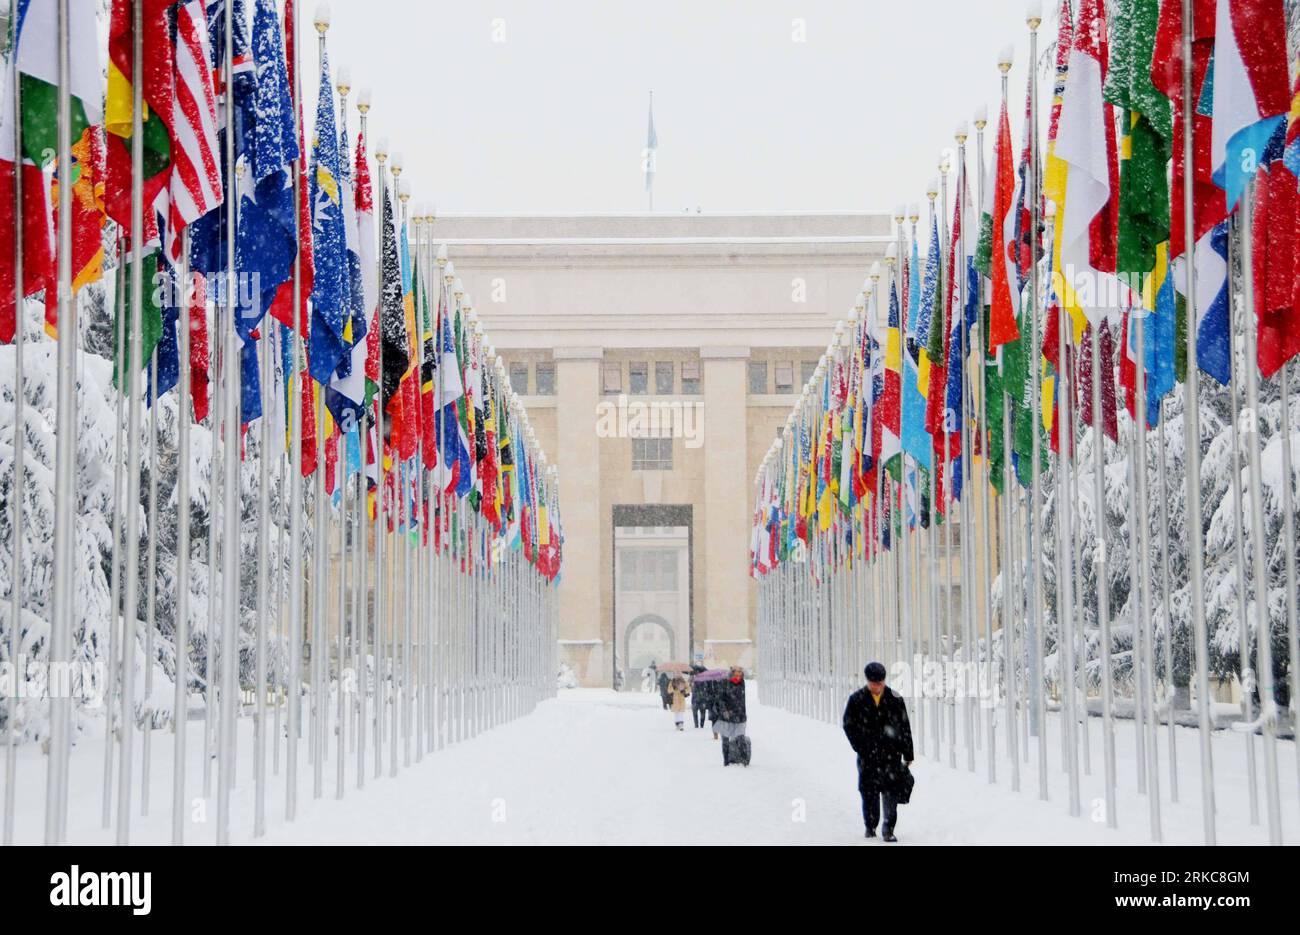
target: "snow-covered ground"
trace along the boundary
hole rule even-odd
[[[269,783],[267,843],[500,843],[577,843],[854,844],[863,842],[854,761],[838,727],[758,704],[751,686],[749,710],[755,757],[751,768],[722,767],[719,745],[707,729],[677,732],[655,696],[590,689],[565,690],[527,716],[434,754],[392,778],[371,779],[369,754],[366,789],[355,790],[355,754],[347,755],[345,796],[335,801],[335,764],[326,762],[323,799],[312,799],[312,772],[302,745],[298,819],[284,822],[284,772]],[[1022,792],[1011,792],[1005,752],[998,757],[998,784],[988,785],[982,752],[972,775],[959,746],[957,770],[949,767],[946,745],[937,763],[929,757],[929,742],[913,767],[917,781],[912,803],[901,808],[898,832],[902,844],[1027,843],[1138,844],[1150,842],[1147,798],[1136,794],[1132,721],[1117,724],[1118,831],[1105,827],[1101,778],[1100,721],[1092,719],[1092,775],[1083,779],[1083,816],[1069,816],[1058,738],[1049,736],[1050,801],[1039,802],[1033,762],[1022,765]],[[1266,828],[1248,823],[1243,736],[1219,731],[1213,740],[1219,843],[1267,843]],[[1169,803],[1167,765],[1161,771],[1161,803],[1166,842],[1197,844],[1202,841],[1197,733],[1179,727],[1180,803]],[[88,737],[74,749],[69,840],[109,844],[113,836],[99,827],[102,740]],[[170,838],[170,734],[155,735],[151,815],[133,818],[133,842],[166,843]],[[19,841],[36,842],[41,838],[45,769],[39,748],[21,752],[18,789]],[[190,722],[190,789],[188,843],[212,843],[215,833],[215,801],[201,799],[200,722]],[[252,843],[251,723],[245,722],[238,763],[239,782],[231,800],[235,843]],[[1300,843],[1300,820],[1294,743],[1278,743],[1285,842]]]

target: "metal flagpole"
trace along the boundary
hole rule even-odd
[[[71,242],[71,184],[58,185],[58,327],[61,335],[57,354],[59,371],[56,415],[55,524],[53,609],[48,654],[50,673],[67,672],[71,660],[74,608],[74,564],[76,452],[75,394],[78,335],[77,310],[72,291]],[[51,678],[49,688],[50,733],[46,791],[45,844],[63,844],[66,827],[68,765],[71,741],[71,680]],[[71,117],[69,0],[58,0],[58,165],[65,170],[71,167]],[[15,153],[16,172],[22,174],[22,151]],[[16,320],[22,319],[22,301],[16,307]]]
[[[953,681],[953,689],[963,691],[963,738],[966,748],[968,772],[975,772],[975,735],[977,726],[974,707],[976,682],[973,666],[977,664],[976,631],[971,590],[974,583],[974,564],[967,538],[972,530],[971,500],[975,494],[973,448],[971,435],[972,419],[968,416],[972,403],[969,364],[970,352],[968,328],[965,320],[968,288],[966,243],[968,235],[966,143],[968,139],[968,127],[963,121],[956,129],[955,138],[958,148],[959,179],[957,212],[961,222],[956,250],[958,261],[956,288],[958,315],[962,317],[958,328],[961,390],[961,410],[956,415],[960,438],[963,478],[963,496],[960,502],[961,536],[959,543],[961,568],[962,628],[962,677]]]
[[[927,657],[942,668],[940,613],[947,620],[950,616],[950,576],[942,612],[939,599],[938,547],[940,543],[938,494],[936,482],[936,473],[933,464],[929,476],[930,523],[927,539],[930,562],[929,575],[929,650]],[[935,694],[931,702],[931,755],[937,761],[939,757],[939,738],[946,695],[947,679],[941,679],[939,692]],[[937,193],[932,181],[926,194],[929,205],[930,228],[935,229],[938,223],[935,204]],[[941,246],[937,290],[942,297],[943,261],[944,251]],[[918,712],[923,709],[926,682],[923,668],[920,679],[922,692],[918,701]],[[950,543],[944,555],[945,566],[950,565]],[[913,219],[913,241],[916,240],[916,221]],[[918,335],[918,341],[928,341],[928,335]],[[932,459],[937,457],[932,445]],[[945,177],[945,209],[946,214],[946,181]],[[913,275],[919,275],[919,271],[913,271]]]
[[[1154,693],[1155,674],[1150,571],[1148,564],[1150,554],[1147,458],[1148,424],[1145,361],[1145,309],[1142,313],[1134,316],[1135,356],[1136,465],[1137,563],[1139,596],[1139,617],[1134,620],[1135,639],[1140,631],[1142,652],[1137,686],[1141,694],[1134,701],[1144,709],[1146,766],[1148,785],[1147,791],[1152,840],[1158,843],[1163,839],[1160,808],[1158,748]],[[1154,281],[1151,293],[1154,299]]]
[[[176,493],[177,526],[177,561],[174,636],[175,679],[172,723],[174,736],[172,804],[172,844],[178,846],[183,844],[185,814],[186,738],[187,724],[190,578],[190,538],[191,515],[189,466],[190,462],[191,380],[190,349],[191,306],[190,281],[190,235],[187,229],[182,232],[180,276],[178,336],[179,377],[178,382],[177,455],[178,471]]]
[[[123,438],[125,411],[122,379],[126,371],[125,270],[125,241],[119,228],[115,241],[117,262],[114,302],[115,349],[114,368],[119,390],[115,398],[114,469],[112,518],[112,542],[109,644],[105,686],[104,753],[101,820],[103,829],[111,827],[113,782],[112,775],[115,742],[113,708],[116,696],[122,580],[122,497],[121,492],[124,463]],[[22,529],[22,503],[20,479],[24,477],[23,463],[24,431],[15,432],[15,529]],[[15,329],[15,406],[21,405],[23,380],[23,328]],[[19,193],[16,197],[16,242],[22,244],[21,197]],[[21,569],[21,538],[15,535],[13,569]],[[18,592],[15,586],[13,621],[19,621]],[[14,641],[11,658],[16,659],[17,636],[19,627],[15,626],[11,634]],[[16,283],[21,280],[22,265],[20,256],[16,265]],[[21,121],[15,121],[15,138],[21,133]],[[17,296],[15,307],[22,310],[22,297]],[[23,419],[17,418],[14,425],[24,426]],[[15,81],[15,96],[20,92]]]
[[[286,495],[289,482],[287,475],[288,459],[283,449],[285,439],[280,437],[275,440],[279,472],[277,491],[281,517],[278,534],[279,547],[276,553],[274,586],[276,626],[275,642],[277,658],[284,658],[285,592],[284,558],[287,552],[288,506]],[[282,710],[285,706],[287,691],[279,686],[288,682],[282,662],[277,673],[272,731],[272,773],[278,777],[280,770],[282,727]],[[277,363],[283,360],[283,342],[293,338],[286,335],[283,329],[270,326],[270,333],[275,335]],[[291,404],[290,375],[278,364],[285,405]]]
[[[325,721],[328,716],[327,698],[323,697],[328,685],[327,630],[327,604],[328,544],[326,527],[328,522],[323,459],[326,425],[325,411],[322,398],[316,398],[314,408],[316,442],[322,454],[317,463],[313,487],[312,549],[314,562],[312,595],[310,603],[311,625],[310,652],[310,753],[313,769],[313,798],[320,799],[323,794],[323,769],[326,752]],[[318,63],[323,67],[325,55],[325,36],[330,24],[328,8],[319,4],[313,21],[318,34]],[[315,385],[309,384],[309,391],[316,397]],[[322,88],[320,94],[330,93],[332,89]]]
[[[233,3],[225,7],[226,140],[226,192],[232,195],[226,202],[226,288],[224,299],[226,314],[221,335],[226,347],[222,376],[226,405],[221,429],[223,438],[225,506],[222,558],[223,599],[222,616],[217,822],[217,844],[226,846],[230,840],[230,793],[233,786],[237,735],[238,648],[240,537],[240,439],[241,411],[238,363],[240,342],[235,322],[238,312],[235,299],[238,286],[235,249],[238,203],[235,197],[234,106]]]
[[[270,528],[272,515],[270,505],[270,462],[273,452],[279,453],[273,438],[270,411],[275,402],[270,388],[274,379],[271,331],[268,320],[263,329],[266,338],[261,340],[260,383],[261,432],[258,456],[259,474],[257,515],[258,521],[256,593],[255,674],[254,764],[255,799],[253,837],[261,837],[265,834],[266,776],[266,720],[268,607],[270,603]]]
[[[1075,496],[1074,433],[1071,400],[1074,392],[1071,374],[1070,326],[1064,309],[1057,309],[1058,348],[1054,390],[1058,447],[1055,468],[1056,525],[1058,534],[1055,561],[1059,584],[1056,605],[1057,638],[1060,660],[1058,680],[1062,691],[1062,731],[1064,739],[1064,768],[1067,774],[1070,815],[1077,817],[1081,812],[1077,730],[1079,713],[1075,706],[1080,700],[1075,682],[1076,650],[1075,631],[1082,628],[1081,619],[1075,616],[1074,532],[1073,523],[1077,500]],[[1056,205],[1049,202],[1046,212],[1046,229],[1054,232]]]
[[[286,396],[290,401],[288,417],[291,427],[291,466],[290,521],[289,625],[290,637],[287,692],[288,698],[286,754],[286,821],[293,821],[296,816],[298,785],[298,762],[302,717],[302,660],[304,565],[302,525],[303,519],[303,432],[302,417],[304,317],[302,313],[302,197],[304,155],[300,148],[293,172],[293,188],[296,249],[293,268],[293,287],[292,374],[286,374]],[[295,131],[298,141],[302,142],[300,35],[298,7],[296,3],[291,11],[286,7],[286,28],[293,35],[289,51],[293,64],[293,92]]]
[[[1213,724],[1209,686],[1208,646],[1203,595],[1204,569],[1200,472],[1201,458],[1195,280],[1195,221],[1193,195],[1194,161],[1193,78],[1193,0],[1181,0],[1182,30],[1182,88],[1181,103],[1183,118],[1184,237],[1185,291],[1187,330],[1187,370],[1184,391],[1184,417],[1188,514],[1187,521],[1189,568],[1188,577],[1195,649],[1199,715],[1200,760],[1203,824],[1206,845],[1215,845],[1216,838],[1211,731]]]
[[[142,256],[143,212],[142,59],[143,3],[137,0],[132,11],[133,27],[132,78],[132,168],[129,363],[125,372],[119,374],[119,380],[127,380],[129,395],[127,437],[126,558],[123,624],[121,690],[121,746],[119,758],[117,844],[123,846],[129,843],[132,758],[131,751],[135,723],[134,708],[134,651],[136,643],[139,567],[139,515],[140,479],[139,475],[141,407],[143,289]],[[61,0],[61,9],[66,7],[66,0]]]
[[[1029,727],[1037,741],[1038,795],[1041,800],[1048,799],[1048,780],[1045,683],[1043,669],[1045,650],[1044,628],[1045,618],[1041,611],[1043,593],[1041,495],[1040,469],[1042,462],[1041,447],[1042,403],[1041,399],[1040,278],[1039,274],[1041,181],[1038,169],[1038,97],[1036,71],[1038,59],[1038,29],[1042,21],[1041,5],[1033,3],[1027,16],[1030,38],[1029,76],[1030,112],[1027,133],[1029,156],[1027,168],[1031,220],[1029,346],[1032,436],[1028,550],[1030,593],[1027,603],[1028,623],[1033,644],[1029,654],[1031,687]]]
[[[1250,636],[1247,585],[1248,566],[1245,558],[1244,527],[1248,519],[1245,509],[1241,478],[1242,464],[1239,430],[1241,423],[1240,398],[1238,392],[1239,369],[1233,360],[1230,370],[1228,387],[1231,414],[1230,423],[1231,450],[1229,475],[1233,500],[1235,564],[1237,574],[1236,607],[1239,621],[1238,632],[1239,678],[1241,693],[1242,721],[1249,724],[1254,722]],[[1244,733],[1250,824],[1259,824],[1258,783],[1253,731]],[[1229,267],[1234,251],[1230,240],[1229,247]],[[1230,328],[1230,338],[1235,348],[1235,331]],[[1246,329],[1252,327],[1247,320]],[[1250,276],[1248,268],[1245,275]]]
[[[986,399],[987,395],[987,341],[983,326],[984,290],[984,276],[977,276],[978,300],[974,342],[979,358],[979,397],[978,414],[984,472],[978,486],[981,530],[984,538],[984,546],[980,551],[981,566],[980,583],[985,640],[984,653],[985,684],[980,696],[987,693],[988,697],[981,700],[985,708],[985,731],[988,779],[990,783],[996,782],[996,746],[995,737],[996,687],[993,664],[993,638],[991,596],[991,573],[990,560],[994,547],[990,505],[991,489],[991,471],[989,461]],[[977,135],[979,204],[983,205],[986,180],[984,133],[987,122],[986,108],[980,107],[974,119]]]
[[[145,717],[142,727],[141,800],[141,816],[148,817],[151,767],[151,743],[153,728],[153,688],[154,634],[156,627],[156,587],[158,520],[157,510],[158,428],[159,407],[158,392],[158,354],[156,348],[149,364],[150,397],[148,457],[149,469],[146,545],[146,618],[145,641],[144,703]]]
[[[1300,639],[1297,632],[1296,595],[1295,523],[1293,511],[1290,398],[1289,361],[1283,363],[1279,374],[1281,401],[1281,414],[1279,430],[1282,454],[1282,478],[1283,541],[1285,550],[1285,583],[1287,632],[1288,636],[1290,691],[1288,698],[1300,700]],[[1297,702],[1291,702],[1293,735],[1300,721],[1295,715]],[[1297,778],[1300,782],[1300,743],[1296,743],[1297,765]]]
[[[1249,419],[1242,428],[1250,437],[1248,448],[1248,472],[1251,491],[1252,559],[1255,592],[1256,658],[1256,675],[1260,697],[1260,712],[1256,722],[1234,725],[1234,729],[1254,731],[1261,730],[1264,762],[1264,785],[1270,845],[1282,845],[1281,815],[1276,744],[1277,711],[1272,654],[1272,631],[1268,597],[1268,571],[1265,553],[1263,507],[1263,492],[1259,429],[1260,407],[1259,392],[1258,339],[1255,324],[1253,245],[1253,221],[1256,184],[1251,178],[1242,197],[1238,228],[1241,250],[1246,357],[1246,390]],[[1289,437],[1282,435],[1283,447],[1290,444]],[[1291,478],[1287,476],[1282,479],[1289,485]],[[1242,686],[1248,692],[1251,686]]]
[[[220,302],[213,301],[211,336],[211,371],[212,403],[208,421],[211,441],[209,464],[209,509],[207,537],[208,585],[208,617],[205,628],[203,778],[202,786],[204,799],[211,796],[212,765],[215,755],[216,708],[219,661],[217,651],[218,636],[212,629],[219,618],[218,543],[223,502],[222,463],[220,455],[221,431],[225,408],[225,399],[221,382],[226,365],[224,345],[220,338],[224,319]]]
[[[410,515],[411,496],[414,480],[413,474],[419,470],[418,463],[413,466],[408,462],[403,468],[403,485],[401,505],[406,522],[406,533],[403,539],[403,573],[405,597],[405,609],[403,624],[401,687],[403,754],[403,766],[410,767],[412,760],[411,740],[412,716],[411,702],[412,678],[412,628],[415,613],[413,581],[414,545],[410,539],[416,518]],[[400,201],[402,232],[407,233],[409,220],[410,181],[401,179],[399,173],[401,160],[394,157],[393,166]],[[416,374],[407,378],[416,380],[418,407],[419,375],[417,368]],[[415,323],[418,345],[418,319]]]
[[[1090,714],[1088,708],[1087,673],[1089,657],[1089,646],[1083,611],[1085,593],[1083,571],[1083,541],[1081,536],[1070,546],[1074,588],[1075,650],[1076,670],[1073,674],[1078,683],[1073,689],[1078,695],[1080,734],[1083,772],[1091,776]],[[1083,437],[1082,406],[1082,343],[1081,340],[1069,359],[1074,378],[1073,385],[1078,388],[1079,404],[1072,407],[1070,429],[1074,441],[1072,447]],[[1082,502],[1081,485],[1082,476],[1081,465],[1076,454],[1072,454],[1073,461],[1070,473],[1072,511]],[[1067,326],[1072,336],[1073,324]]]
[[[1018,792],[1020,785],[1016,704],[1016,689],[1013,658],[1014,614],[1012,607],[1013,584],[1012,580],[1015,574],[1012,540],[1012,509],[1014,475],[1012,469],[1011,397],[1005,386],[1005,354],[1000,347],[997,356],[997,365],[1003,387],[1002,429],[1003,445],[1002,490],[999,498],[1002,508],[1002,636],[1004,687],[1006,710],[1007,751],[1011,770],[1011,789]],[[1008,78],[1011,65],[1009,55],[1004,55],[998,66],[1001,73],[1002,107],[1006,109],[1008,97]]]
[[[1104,421],[1102,411],[1101,383],[1103,378],[1099,331],[1107,323],[1098,319],[1090,327],[1092,374],[1091,384],[1093,461],[1093,506],[1096,543],[1094,553],[1097,611],[1102,668],[1101,685],[1103,716],[1103,744],[1107,827],[1117,827],[1116,802],[1116,772],[1113,715],[1113,677],[1108,583],[1107,526],[1104,473],[1105,465]]]
[[[1158,481],[1160,488],[1161,573],[1162,614],[1165,634],[1164,649],[1165,697],[1161,704],[1165,709],[1168,740],[1168,753],[1170,776],[1170,798],[1172,802],[1178,802],[1178,778],[1174,708],[1175,692],[1172,650],[1173,628],[1170,604],[1171,592],[1169,521],[1168,508],[1170,493],[1166,462],[1165,427],[1167,423],[1166,400],[1162,400],[1160,406],[1160,430],[1158,434]]]
[[[378,465],[377,503],[374,530],[375,554],[375,601],[376,607],[374,633],[375,676],[374,681],[374,777],[382,776],[382,753],[384,729],[386,662],[385,643],[387,636],[387,567],[384,560],[385,542],[387,538],[386,514],[388,468],[385,455],[384,370],[382,347],[378,361],[378,388],[375,401],[375,455]],[[382,209],[388,203],[386,174],[387,144],[381,140],[375,148],[379,186],[377,203]],[[381,224],[380,249],[377,254],[379,294],[382,298],[384,257],[383,252],[384,235]],[[376,320],[381,334],[384,326],[384,310],[381,298]],[[365,133],[366,115],[363,111],[361,132]]]
[[[14,197],[14,307],[15,311],[14,424],[13,525],[11,569],[11,617],[9,653],[13,684],[7,707],[6,753],[3,845],[13,845],[15,818],[17,753],[17,707],[21,674],[19,658],[23,598],[21,581],[22,557],[23,502],[26,475],[24,461],[26,430],[24,369],[25,291],[23,283],[23,160],[21,108],[21,84],[17,69],[17,4],[15,0],[10,15],[10,92],[13,99]],[[112,753],[113,645],[116,635],[117,590],[120,583],[118,503],[121,477],[121,454],[122,404],[119,392],[116,409],[113,541],[113,623],[110,630],[105,748],[103,822],[105,828],[109,827]],[[121,375],[122,337],[120,312],[117,319],[118,329],[117,374]],[[115,301],[120,302],[120,286]]]

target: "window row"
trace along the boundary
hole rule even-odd
[[[545,396],[554,395],[556,391],[556,373],[554,361],[541,361],[531,367],[534,383],[531,392],[529,383],[530,365],[526,362],[513,362],[509,364],[509,377],[511,386],[516,394]]]
[[[700,391],[700,364],[697,359],[678,362],[669,361],[631,361],[626,364],[626,389],[624,379],[624,364],[617,361],[606,361],[603,366],[602,388],[605,394],[650,395],[651,375],[653,374],[653,395],[698,395]],[[680,369],[680,390],[677,382]]]
[[[750,361],[748,367],[748,389],[751,394],[792,394],[797,392],[812,378],[817,366],[817,360],[804,360],[798,362],[799,383],[795,384],[795,374],[796,362],[788,361]],[[769,369],[773,378],[773,384],[769,387]]]
[[[619,565],[619,588],[624,591],[675,592],[679,587],[679,549],[646,549],[639,548],[620,550]]]

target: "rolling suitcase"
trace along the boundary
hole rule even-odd
[[[733,739],[731,742],[732,747],[731,756],[732,760],[747,767],[750,763],[752,748],[751,740],[746,734]]]

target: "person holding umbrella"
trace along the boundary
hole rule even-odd
[[[883,842],[896,842],[894,831],[897,823],[897,805],[910,799],[912,779],[908,769],[915,756],[906,705],[903,698],[886,685],[886,667],[879,662],[870,662],[864,670],[868,685],[850,695],[843,716],[843,730],[857,756],[860,795],[867,838],[875,838],[883,799],[884,807]]]

